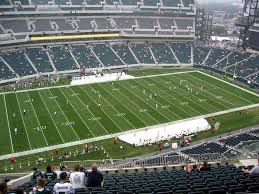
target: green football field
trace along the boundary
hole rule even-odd
[[[198,72],[186,72],[167,75],[149,76],[141,78],[129,80],[86,85],[58,87],[12,93],[8,93],[0,95],[0,155],[13,153],[86,139],[94,138],[100,136],[119,133],[125,131],[194,117],[250,105],[259,103],[259,97],[255,95],[223,82]]]

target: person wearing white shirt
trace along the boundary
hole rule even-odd
[[[56,183],[54,186],[53,191],[54,194],[73,194],[74,192],[74,188],[73,190],[72,184],[67,182],[67,174],[66,172],[62,172],[60,175],[60,183]]]
[[[72,172],[70,175],[70,179],[69,177],[70,182],[72,185],[74,189],[86,188],[85,184],[86,182],[86,177],[84,172],[80,172],[80,166],[78,165],[76,165],[74,169],[75,171],[76,172]]]

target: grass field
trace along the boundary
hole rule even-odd
[[[102,149],[82,155],[80,150],[84,149],[84,145],[78,145],[66,148],[59,149],[59,153],[55,155],[55,151],[52,151],[53,155],[49,151],[45,152],[18,157],[15,164],[10,163],[10,159],[2,160],[0,162],[0,173],[13,172],[30,172],[35,165],[38,169],[45,170],[46,166],[50,164],[57,167],[64,161],[73,161],[98,160],[102,161],[104,159],[123,159],[133,157],[138,157],[144,154],[157,153],[159,149],[157,144],[154,144],[150,147],[142,146],[136,147],[119,140],[117,144],[113,144],[111,139],[104,140],[95,142],[87,145],[102,147],[106,150],[106,154]],[[220,135],[227,134],[230,132],[244,128],[253,126],[259,124],[259,107],[250,109],[240,112],[241,111],[233,112],[209,118],[208,120],[210,124],[214,124],[217,122],[221,123],[220,128],[213,133],[211,130],[202,132],[193,137],[193,141],[201,140],[202,139]],[[59,158],[66,153],[75,153],[78,149],[79,153],[68,158]],[[164,141],[163,143],[172,143],[180,141],[174,138],[173,139]],[[125,152],[118,151],[121,145],[125,148]],[[39,158],[43,158],[45,162],[37,162]]]
[[[216,112],[259,103],[259,98],[256,96],[213,78],[197,72],[184,72],[186,73],[142,78],[132,80],[77,86],[62,87],[12,93],[8,93],[0,95],[0,125],[1,132],[0,141],[0,155],[28,150],[85,139],[101,136],[163,123],[175,121]],[[17,127],[17,133],[14,132]]]

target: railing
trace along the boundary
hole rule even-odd
[[[258,144],[259,142],[256,140],[250,140],[248,141],[243,141],[238,144],[235,146],[231,148],[222,154],[222,156],[228,160],[233,160],[246,159],[250,159],[255,157],[255,153],[252,153],[254,152],[249,150],[255,149],[255,144],[257,144],[257,150],[259,150],[259,146]]]
[[[243,149],[251,153],[253,156],[258,157],[259,149],[259,141],[255,141],[257,142],[252,143],[249,145],[244,146]]]
[[[222,155],[219,153],[212,153],[210,154],[198,154],[188,155],[188,157],[185,155],[172,155],[156,156],[150,157],[143,159],[133,159],[126,161],[122,164],[122,160],[96,160],[74,161],[64,161],[62,164],[71,169],[77,164],[87,169],[91,168],[91,166],[93,163],[97,164],[100,169],[115,169],[132,168],[141,167],[141,168],[153,166],[159,166],[176,165],[180,165],[178,164],[185,165],[191,163],[203,163],[204,161],[213,162],[221,162],[222,160]]]
[[[116,162],[121,161],[116,159],[117,160],[110,159],[112,160],[91,160],[75,161],[63,161],[62,164],[63,165],[67,167],[69,169],[73,169],[75,165],[80,165],[80,166],[85,168],[86,169],[90,169],[93,164],[96,164],[99,168],[104,169],[106,165],[107,166],[112,166],[114,162]]]

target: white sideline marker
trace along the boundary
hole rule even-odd
[[[7,121],[9,132],[10,141],[11,143],[12,153],[14,153],[14,149],[12,139],[10,127],[9,118],[7,110],[6,100],[5,99],[5,95],[3,95],[3,96],[5,107],[7,119]]]

